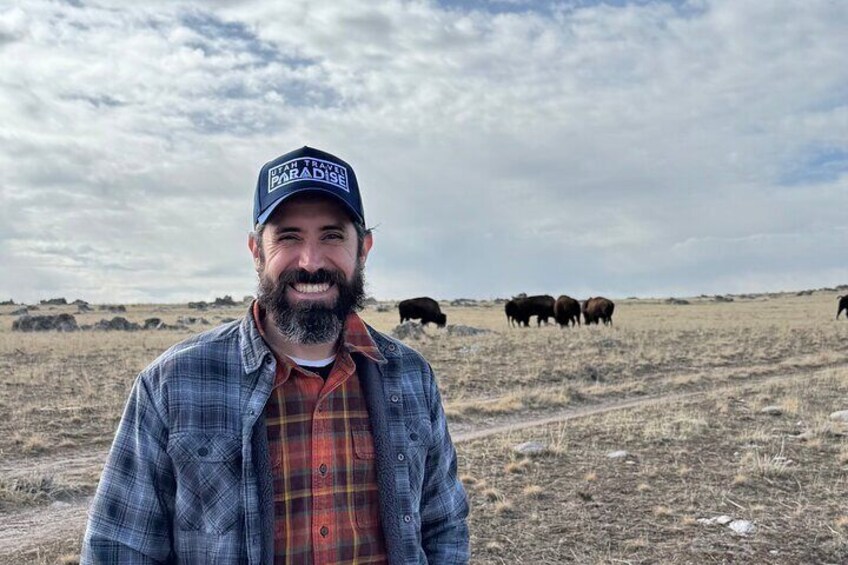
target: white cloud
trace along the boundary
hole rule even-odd
[[[39,0],[0,13],[0,164],[4,213],[0,234],[4,264],[0,293],[30,301],[58,292],[94,300],[178,300],[251,292],[254,277],[244,248],[256,171],[263,162],[304,143],[320,147],[353,162],[363,187],[367,220],[380,226],[369,269],[370,288],[377,295],[495,296],[530,289],[552,293],[633,295],[641,293],[723,291],[717,286],[826,286],[846,281],[831,241],[847,228],[848,178],[840,154],[848,154],[848,72],[844,68],[848,12],[825,0],[796,4],[722,0],[683,3],[575,4],[495,13],[423,2],[255,2],[154,4],[131,8],[115,3],[73,5]],[[837,155],[824,164],[820,154]]]

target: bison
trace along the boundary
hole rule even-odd
[[[549,318],[554,317],[554,309],[555,299],[549,295],[534,295],[526,298],[525,306],[526,310],[525,315],[529,320],[529,316],[537,316],[537,326],[540,326],[543,321],[547,324]]]
[[[521,309],[518,302],[519,299],[511,299],[505,303],[504,309],[509,324],[512,328],[516,325],[520,325],[522,321]]]
[[[580,325],[581,308],[578,301],[566,295],[560,295],[557,299],[554,305],[554,319],[561,328],[569,325]]]
[[[601,297],[594,297],[588,299],[583,302],[582,309],[584,320],[587,325],[600,323],[598,321],[603,321],[604,325],[612,325],[612,317],[614,309],[614,303],[608,299]]]
[[[848,319],[848,295],[842,295],[838,297],[838,309],[836,319],[838,319],[840,314],[844,309],[846,312],[846,319]]]
[[[408,299],[401,301],[398,305],[401,323],[408,319],[420,319],[422,324],[426,325],[431,322],[435,323],[439,327],[444,327],[446,323],[446,315],[441,312],[439,305],[436,301],[428,297],[420,297],[418,298]]]

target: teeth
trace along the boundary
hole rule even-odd
[[[298,283],[293,285],[294,289],[298,292],[304,294],[320,293],[325,292],[330,288],[330,283],[316,284],[310,284]]]

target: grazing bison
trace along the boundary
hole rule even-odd
[[[516,324],[520,324],[520,309],[516,299],[511,299],[505,303],[504,310],[510,327],[514,327]]]
[[[435,323],[438,327],[444,327],[446,323],[446,315],[442,313],[437,302],[431,298],[427,297],[420,297],[418,298],[408,299],[401,301],[398,305],[401,323],[408,319],[420,319],[422,324],[426,325],[431,322]]]
[[[848,319],[848,295],[838,296],[838,309],[836,319],[838,319],[840,314],[844,309],[846,312],[846,319]]]
[[[584,320],[587,325],[600,323],[598,321],[603,321],[604,325],[612,325],[612,317],[614,309],[614,303],[608,299],[601,297],[588,298],[583,304],[582,309]]]
[[[554,309],[555,299],[549,295],[534,295],[526,298],[525,306],[526,310],[525,315],[529,321],[529,316],[537,316],[537,326],[540,326],[543,321],[547,324],[549,318],[554,318]]]
[[[554,305],[554,319],[561,328],[570,325],[580,325],[581,306],[578,301],[566,295],[560,295],[557,299]]]

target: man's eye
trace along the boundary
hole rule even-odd
[[[325,239],[336,240],[341,240],[344,238],[342,234],[338,233],[328,233],[325,235]]]

